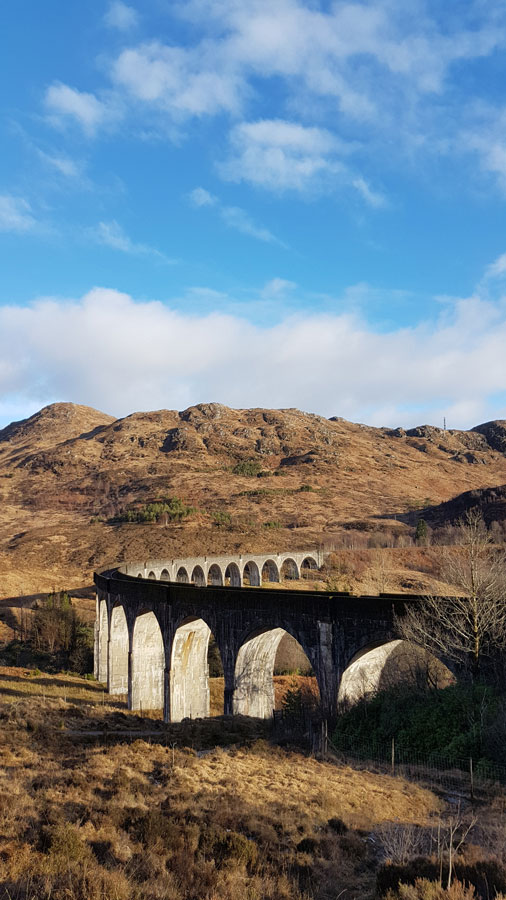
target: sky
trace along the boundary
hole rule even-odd
[[[21,0],[4,8],[0,42],[0,141],[0,427],[57,400],[85,404],[115,415],[215,401],[235,407],[296,407],[319,414],[392,427],[426,423],[463,429],[506,414],[506,11],[504,0],[366,0],[355,2],[305,0],[89,0],[85,3]]]

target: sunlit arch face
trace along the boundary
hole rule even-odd
[[[170,703],[171,721],[180,721],[185,718],[202,718],[210,715],[208,652],[211,631],[204,619],[192,618],[180,624],[174,636],[171,655],[170,684]]]
[[[198,565],[194,567],[191,578],[192,583],[198,586],[206,586],[206,581],[205,577],[204,572],[201,566]]]
[[[257,632],[248,637],[241,646],[237,655],[235,670],[235,688],[233,702],[233,710],[235,714],[247,715],[262,718],[268,718],[272,716],[275,705],[275,699],[273,675],[276,656],[280,643],[287,633],[282,627]],[[302,647],[296,642],[307,661],[307,668],[311,670],[311,664],[305,655]]]
[[[124,610],[122,606],[118,606],[113,609],[111,617],[111,632],[109,646],[109,692],[112,694],[126,694],[128,691],[128,661],[129,639],[127,622]]]
[[[280,578],[278,568],[276,564],[273,560],[267,560],[263,565],[261,574],[262,582],[279,582]]]
[[[210,566],[208,574],[207,583],[210,586],[223,586],[223,578],[221,569],[216,563]]]
[[[233,587],[241,587],[241,576],[239,568],[236,563],[230,563],[227,567],[225,573],[225,585]]]
[[[98,678],[100,682],[106,684],[108,680],[108,649],[109,629],[107,607],[105,600],[101,600],[99,610],[99,655]]]
[[[288,558],[283,563],[281,567],[281,574],[282,580],[290,581],[291,580],[299,580],[299,571],[295,560]]]
[[[409,684],[424,687],[443,687],[455,681],[453,675],[442,662],[422,648],[403,640],[393,640],[367,646],[357,653],[348,666],[342,676],[339,692],[339,703],[354,703],[364,697],[373,695],[379,691],[388,689],[400,684]]]
[[[132,645],[132,709],[155,710],[163,709],[164,699],[164,687],[165,655],[162,634],[157,618],[153,612],[147,612],[138,616],[134,625]]]
[[[250,561],[246,563],[243,572],[243,585],[248,586],[254,587],[260,586],[261,582],[260,573],[257,565],[254,561]]]
[[[176,581],[180,583],[187,583],[189,582],[189,578],[188,573],[185,567],[180,567],[178,570],[176,577]]]

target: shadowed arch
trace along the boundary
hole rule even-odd
[[[165,660],[164,645],[160,626],[154,612],[146,612],[136,618],[133,631],[132,650],[132,675],[131,708],[145,710],[162,709],[164,701],[164,682]]]
[[[261,578],[262,582],[280,582],[280,577],[278,568],[275,562],[271,559],[266,560],[262,567]]]
[[[212,564],[209,569],[208,573],[207,582],[208,586],[223,586],[223,579],[222,572],[220,566],[216,564]]]
[[[107,605],[105,600],[101,600],[99,608],[99,642],[98,675],[98,680],[105,684],[108,680],[108,650],[109,628],[107,609]]]
[[[170,721],[180,721],[185,718],[199,718],[208,717],[210,713],[210,700],[208,654],[211,629],[203,619],[190,618],[181,622],[174,635],[171,654],[170,681]]]
[[[453,682],[455,677],[446,664],[421,647],[401,639],[394,638],[370,643],[359,650],[353,657],[345,670],[341,679],[338,698],[340,703],[354,703],[366,696],[371,696],[379,691],[391,688],[401,683],[433,688],[444,687]]]
[[[152,580],[156,580],[156,576],[154,572],[153,571],[150,571],[149,575],[148,573],[148,579]]]
[[[112,609],[109,649],[109,693],[114,694],[126,694],[128,691],[128,663],[129,641],[128,627],[125,613],[122,606],[117,606]]]
[[[286,558],[281,567],[281,579],[289,581],[292,580],[298,580],[300,576],[299,575],[299,570],[297,564],[294,559],[290,558]]]
[[[165,568],[161,571],[160,580],[166,581],[170,581],[170,576],[169,571]]]
[[[303,559],[301,564],[300,571],[301,578],[310,578],[311,574],[318,571],[318,566],[316,561],[312,556],[308,556]]]
[[[289,632],[281,626],[269,629],[261,629],[254,632],[247,637],[241,645],[237,655],[235,667],[235,683],[233,701],[233,710],[234,714],[248,715],[260,718],[268,718],[272,716],[275,705],[275,697],[273,675],[277,651],[282,640]],[[302,645],[294,638],[297,643],[305,655]],[[311,668],[311,662],[308,657],[308,668]]]
[[[243,584],[251,586],[260,586],[261,582],[260,573],[257,564],[253,561],[248,561],[245,565],[243,571]]]
[[[144,577],[142,573],[139,573],[137,576],[137,578],[142,579]]]
[[[178,569],[176,577],[176,581],[180,583],[189,583],[189,578],[188,573],[185,567],[182,566]]]
[[[242,582],[241,579],[241,574],[239,568],[237,564],[231,561],[226,568],[225,573],[225,585],[235,587],[241,587]]]
[[[200,565],[194,567],[191,578],[192,583],[198,586],[206,586],[206,581],[203,569]]]

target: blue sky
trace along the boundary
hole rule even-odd
[[[80,4],[49,0],[21,0],[5,9],[0,54],[3,63],[0,190],[0,424],[21,417],[54,400],[71,400],[121,416],[137,409],[180,408],[209,399],[235,406],[292,406],[378,425],[412,425],[423,421],[465,428],[489,418],[506,417],[506,6],[497,0],[324,3],[289,0],[146,0],[139,4],[93,0]]]

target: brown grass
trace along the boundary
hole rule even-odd
[[[342,889],[350,899],[372,897],[375,863],[365,836],[375,826],[387,820],[424,824],[442,805],[435,795],[400,779],[360,772],[280,749],[254,737],[265,732],[266,724],[248,720],[215,719],[164,728],[159,722],[118,711],[114,704],[101,704],[100,686],[77,679],[43,676],[44,680],[0,669],[0,896],[17,900],[184,900],[310,900],[333,900]],[[159,738],[135,739],[135,729],[159,729]],[[132,742],[113,736],[119,722],[131,731]],[[107,744],[93,735],[98,727],[109,729]],[[234,742],[226,749],[214,746],[223,738]],[[349,830],[329,824],[339,818]],[[77,725],[89,740],[76,738]],[[37,692],[44,685],[45,699]],[[212,747],[200,755],[200,747]]]

